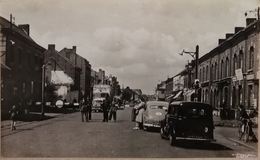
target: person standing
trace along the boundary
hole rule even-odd
[[[92,100],[89,98],[88,97],[89,103],[88,101],[89,105],[89,108],[88,117],[90,121],[92,117]]]
[[[142,118],[144,110],[145,104],[144,99],[142,98],[140,98],[140,102],[139,104],[135,106],[135,109],[137,113],[135,114],[137,114],[136,117],[135,122],[136,120],[136,125],[133,129],[137,130],[142,129]]]
[[[102,106],[103,114],[103,122],[108,122],[108,115],[109,105],[110,107],[109,102],[109,97],[108,94],[103,102]]]
[[[117,102],[115,98],[113,98],[112,104],[110,109],[109,112],[110,113],[109,116],[109,120],[112,120],[113,117],[113,121],[116,121],[116,113],[118,108],[117,107]]]
[[[16,106],[17,105],[13,105],[10,111],[9,112],[11,120],[11,130],[16,130],[16,122],[18,119],[18,110]]]
[[[81,102],[80,106],[80,110],[81,114],[82,122],[84,122],[84,116],[85,118],[86,123],[88,120],[88,116],[87,111],[88,109],[86,104],[84,100],[84,98]]]

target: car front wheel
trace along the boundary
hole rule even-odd
[[[163,128],[161,126],[160,131],[160,135],[162,139],[165,139],[164,134]]]

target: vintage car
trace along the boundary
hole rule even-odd
[[[160,133],[162,138],[169,139],[170,139],[170,144],[175,146],[177,139],[195,140],[198,140],[208,142],[215,141],[213,135],[214,128],[212,112],[212,107],[208,104],[196,102],[188,102],[181,101],[177,102],[172,102],[169,106],[169,108],[166,115],[165,114],[165,119],[161,121],[160,125],[161,125]]]
[[[161,128],[160,127],[160,121],[163,120],[168,109],[169,103],[164,101],[148,101],[147,103],[146,101],[145,109],[143,113],[143,127],[145,131],[151,127]]]

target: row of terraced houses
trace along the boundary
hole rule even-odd
[[[196,100],[211,104],[216,109],[217,109],[220,116],[225,119],[233,119],[237,118],[238,108],[239,105],[244,105],[248,110],[253,109],[258,110],[259,103],[259,89],[260,67],[260,20],[253,18],[246,18],[246,27],[235,27],[233,33],[227,33],[224,39],[219,39],[218,46],[213,49],[199,58],[198,71],[198,83],[196,87],[195,83],[195,64],[194,60],[185,66],[185,69],[178,74],[158,84],[156,91],[159,98],[165,98],[170,101],[181,100],[191,101]],[[198,93],[198,98],[193,98],[196,97],[195,93]],[[194,92],[197,88],[198,92]]]
[[[42,95],[44,96],[45,105],[50,105],[60,98],[67,101],[67,102],[78,101],[83,98],[92,97],[92,89],[94,84],[103,84],[116,85],[117,90],[120,89],[117,78],[111,75],[106,75],[104,70],[100,69],[97,71],[93,70],[88,60],[78,54],[76,46],[72,46],[72,48],[64,48],[59,51],[55,48],[55,44],[49,44],[47,50],[33,40],[30,35],[30,27],[28,24],[16,25],[12,22],[12,17],[10,21],[0,16],[0,39],[1,73],[1,114],[4,118],[14,103],[21,103],[22,107],[41,105]],[[42,90],[44,86],[44,91]]]

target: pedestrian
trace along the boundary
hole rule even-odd
[[[117,105],[118,105],[116,100],[114,97],[109,111],[110,115],[109,113],[109,120],[112,120],[113,117],[113,121],[116,121],[116,118],[117,108],[118,110]]]
[[[85,121],[88,122],[88,118],[87,109],[88,111],[87,106],[83,98],[80,105],[80,110],[81,114],[82,122],[84,122],[84,118],[85,116]]]
[[[89,107],[88,112],[88,117],[90,121],[92,117],[92,115],[91,117],[92,111],[92,101],[89,97],[88,99],[88,104],[89,102],[88,107]]]
[[[142,119],[145,106],[145,103],[143,98],[141,97],[139,102],[140,103],[135,106],[136,114],[137,114],[136,116],[136,120],[135,118],[136,125],[133,129],[137,130],[142,129]]]
[[[108,122],[108,111],[110,107],[109,97],[108,94],[102,104],[103,116],[103,122]]]
[[[13,105],[10,111],[9,111],[11,122],[11,130],[16,130],[16,122],[18,119],[18,112],[19,112],[16,106],[17,105]]]

